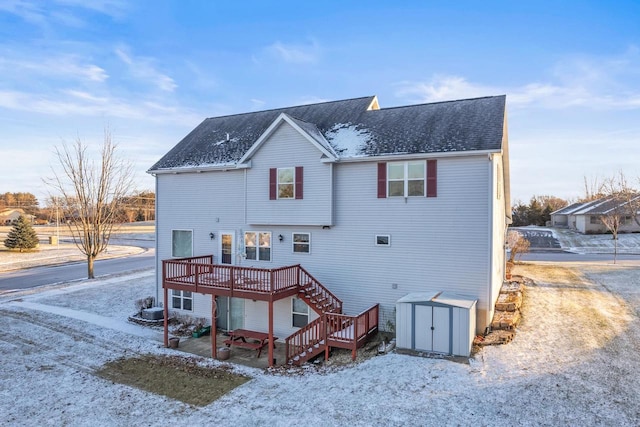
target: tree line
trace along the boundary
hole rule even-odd
[[[68,199],[51,196],[45,200],[45,206],[41,207],[36,196],[28,192],[7,192],[0,195],[0,211],[7,209],[23,209],[25,214],[35,216],[35,222],[40,224],[49,223],[54,223],[57,219],[61,221],[68,220],[75,215],[77,204],[73,197]],[[116,202],[115,221],[123,223],[155,220],[155,192],[146,190],[120,197]]]

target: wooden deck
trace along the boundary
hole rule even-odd
[[[172,289],[216,296],[225,296],[265,301],[269,302],[268,334],[266,333],[269,350],[270,365],[273,357],[273,303],[278,300],[295,295],[302,299],[321,316],[310,323],[286,339],[286,357],[288,363],[301,363],[324,351],[328,357],[330,347],[335,347],[351,349],[354,360],[357,349],[378,329],[379,306],[377,305],[356,316],[349,316],[342,314],[342,302],[299,264],[270,269],[214,264],[212,255],[162,261],[162,282],[165,293],[165,301],[168,301],[168,290]],[[168,334],[167,329],[168,303],[165,303],[165,346],[167,346]],[[216,355],[216,340],[212,339],[212,358]],[[215,313],[212,312],[212,326],[215,330]],[[214,303],[211,310],[215,310]]]
[[[299,290],[300,276],[300,265],[287,266],[274,269],[266,269],[228,265],[213,264],[213,255],[207,256],[167,260],[163,260],[163,287],[176,290],[189,291],[197,293],[269,301],[273,301],[297,294]]]

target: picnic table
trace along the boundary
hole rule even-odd
[[[269,342],[269,335],[266,333],[242,329],[236,329],[229,332],[229,339],[223,341],[226,347],[235,346],[257,350],[257,358],[259,358],[262,350]],[[274,349],[277,337],[273,336],[274,343]]]

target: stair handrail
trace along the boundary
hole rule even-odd
[[[327,298],[332,308],[329,312],[334,312],[341,313],[343,302],[338,298],[305,269],[300,265],[297,266],[301,275],[299,278],[299,285],[302,289],[302,284],[308,282],[312,284],[314,290],[320,293],[322,296]],[[302,275],[306,276],[308,280],[304,280]]]
[[[320,316],[295,332],[285,339],[285,357],[287,362],[291,362],[295,357],[300,355],[305,352],[309,348],[324,341],[326,344],[326,330],[324,316]]]

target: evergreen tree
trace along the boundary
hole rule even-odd
[[[10,249],[19,249],[21,253],[26,249],[32,249],[36,247],[39,242],[36,234],[31,225],[25,217],[20,215],[4,242],[5,246]]]

